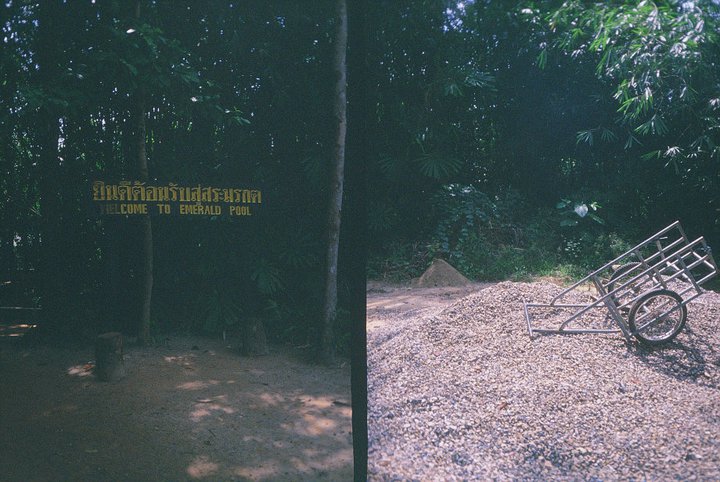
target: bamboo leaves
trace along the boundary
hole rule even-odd
[[[719,28],[720,6],[715,2],[641,2],[637,4],[612,2],[588,9],[582,1],[568,1],[560,8],[547,14],[546,19],[550,31],[554,33],[553,48],[575,56],[580,52],[595,59],[596,76],[614,87],[614,98],[617,103],[617,123],[627,134],[624,149],[631,149],[641,144],[640,139],[650,144],[670,136],[669,142],[678,146],[670,157],[678,161],[684,157],[698,154],[701,144],[693,140],[702,137],[717,140],[720,129],[720,119],[716,116],[704,114],[715,109],[716,89],[710,87],[718,83],[718,69],[711,67],[718,62],[717,44]],[[595,130],[582,130],[577,133],[577,141],[591,146],[595,142]],[[659,149],[652,149],[643,157],[650,160],[664,154]],[[704,134],[694,137],[687,135],[691,130]],[[579,26],[584,27],[582,35],[575,32]]]

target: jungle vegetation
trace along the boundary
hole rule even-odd
[[[324,319],[335,316],[337,327],[326,345],[347,355],[350,341],[350,284],[356,279],[358,223],[353,221],[359,182],[345,182],[345,222],[333,228],[342,229],[339,262],[328,260],[330,195],[339,142],[337,108],[338,71],[353,68],[336,64],[340,1],[288,2],[51,1],[36,2],[2,1],[0,76],[0,266],[7,278],[34,272],[36,279],[22,292],[4,290],[2,303],[43,306],[42,326],[51,338],[88,338],[107,330],[123,331],[145,343],[157,342],[168,332],[238,334],[249,319],[262,319],[270,341],[319,345]],[[93,216],[89,207],[92,182],[98,180],[261,189],[263,202],[254,215],[227,219],[220,216]],[[326,265],[334,262],[336,300],[325,302]]]
[[[405,279],[420,275],[433,257],[442,257],[475,280],[527,279],[537,275],[575,277],[603,264],[678,219],[692,239],[703,234],[712,245],[720,243],[720,1],[512,1],[472,0],[448,2],[427,0],[383,3],[370,11],[374,19],[370,49],[372,163],[368,177],[369,276],[387,279]]]
[[[40,276],[31,295],[42,306],[52,333],[77,337],[114,329],[154,340],[170,330],[218,334],[239,329],[248,318],[262,317],[271,341],[315,344],[321,338],[327,262],[328,206],[336,171],[337,26],[336,1],[204,2],[137,1],[4,1],[0,23],[0,268],[7,272],[35,270]],[[408,279],[421,273],[434,257],[443,257],[474,280],[521,279],[539,274],[575,275],[605,261],[678,218],[691,236],[705,235],[711,244],[720,242],[720,4],[714,0],[678,1],[381,0],[349,5],[348,84],[348,149],[338,268],[337,349],[348,350],[350,320],[357,309],[358,278]],[[87,205],[91,181],[99,177],[224,185],[247,184],[262,186],[264,203],[261,216],[239,220],[88,216]],[[362,31],[352,30],[362,16]]]

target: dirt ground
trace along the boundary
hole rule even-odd
[[[125,343],[126,377],[118,382],[105,383],[97,381],[92,373],[93,349],[61,349],[33,346],[15,337],[0,337],[0,478],[4,481],[162,481],[207,480],[217,481],[276,480],[341,481],[353,479],[349,362],[334,369],[307,363],[307,349],[290,347],[272,348],[270,356],[242,357],[227,341],[198,338],[172,338],[159,347],[141,348]]]
[[[4,481],[88,481],[107,480],[180,481],[184,480],[241,481],[247,480],[336,481],[353,480],[349,363],[333,369],[308,363],[307,348],[274,347],[268,357],[241,357],[230,341],[190,337],[170,337],[161,347],[139,348],[126,340],[125,355],[126,378],[115,383],[97,382],[92,372],[94,355],[92,347],[61,349],[30,345],[5,327],[0,329],[0,479]],[[413,319],[440,311],[454,301],[489,284],[474,283],[460,287],[422,287],[370,281],[368,285],[367,328],[369,332],[399,315]]]
[[[397,320],[399,318],[411,320],[418,319],[438,313],[451,304],[461,298],[493,284],[494,283],[469,283],[463,286],[423,287],[418,286],[413,283],[395,284],[378,281],[369,281],[367,292],[367,330],[369,334],[378,327],[387,325],[391,319]]]

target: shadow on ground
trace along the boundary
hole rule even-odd
[[[165,346],[145,349],[126,348],[126,379],[112,383],[97,382],[92,374],[93,349],[65,349],[23,346],[14,340],[0,340],[0,472],[4,481],[100,480],[352,480],[352,447],[349,366],[330,368],[306,363],[302,351],[294,348],[274,349],[268,357],[243,358],[223,341],[185,338],[169,340]]]

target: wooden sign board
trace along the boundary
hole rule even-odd
[[[216,187],[200,185],[186,186],[170,183],[157,184],[152,182],[128,181],[109,182],[96,180],[92,182],[92,205],[95,215],[150,216],[211,217],[234,218],[250,217],[258,214],[263,202],[261,189]]]

